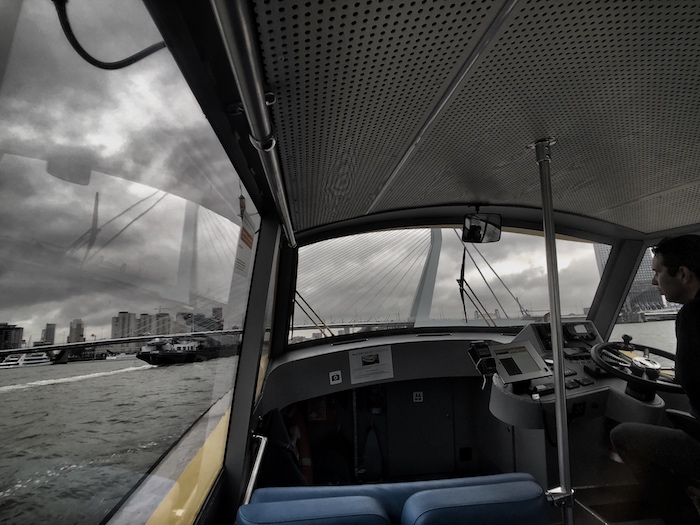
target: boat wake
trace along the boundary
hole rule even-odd
[[[94,373],[78,376],[34,381],[22,384],[9,385],[0,387],[0,393],[29,389],[34,387],[51,385],[63,383],[71,383],[101,377],[114,375],[134,371],[153,368],[153,365],[143,365],[105,372]]]

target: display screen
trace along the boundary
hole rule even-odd
[[[588,330],[585,324],[578,324],[573,326],[574,330],[577,334],[584,335],[588,334]]]
[[[551,371],[534,349],[532,345],[527,340],[522,342],[500,345],[490,345],[489,349],[495,361],[497,372],[505,384],[514,383],[552,375]]]

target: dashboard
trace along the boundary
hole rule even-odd
[[[623,379],[612,377],[594,363],[590,356],[591,348],[603,341],[591,321],[578,321],[562,323],[562,342],[564,358],[564,381],[568,418],[591,418],[605,415],[617,421],[631,421],[658,424],[663,416],[665,403],[657,394],[651,402],[640,401],[625,393],[627,384]],[[534,429],[547,427],[548,421],[554,421],[554,382],[552,377],[508,383],[502,380],[497,373],[493,375],[489,409],[494,416],[506,423],[517,427]],[[551,327],[548,323],[534,323],[524,328],[512,341],[529,341],[548,365],[553,365],[553,357]]]
[[[554,417],[554,383],[552,375],[548,373],[520,382],[513,376],[505,383],[497,373],[490,348],[517,343],[531,347],[551,369],[553,363],[551,329],[549,323],[530,323],[516,335],[491,331],[410,333],[368,338],[357,337],[341,342],[318,345],[288,353],[270,363],[257,408],[262,414],[273,408],[282,408],[292,403],[371,385],[415,380],[460,377],[491,385],[489,407],[491,414],[504,423],[523,428],[544,428]],[[657,424],[663,417],[666,402],[658,395],[650,402],[638,401],[625,393],[626,381],[610,376],[591,360],[590,349],[603,341],[591,321],[564,321],[562,329],[567,407],[570,418],[591,418],[604,415],[619,421],[633,421]]]

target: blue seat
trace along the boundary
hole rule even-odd
[[[531,475],[524,473],[509,473],[496,475],[409,482],[354,485],[330,486],[265,487],[255,490],[251,499],[251,503],[261,503],[343,497],[348,496],[366,496],[374,499],[382,506],[391,522],[397,524],[401,522],[404,505],[409,498],[418,492],[451,488],[481,486],[487,487],[486,492],[501,492],[500,487],[497,491],[491,486],[517,482],[526,482],[537,487],[542,495],[542,490]]]
[[[236,525],[390,525],[390,521],[379,502],[371,497],[363,496],[338,497],[320,498],[309,500],[280,501],[260,503],[253,503],[241,506],[238,510]]]
[[[435,489],[418,492],[407,499],[403,509],[401,525],[459,525],[463,524],[478,525],[484,524],[493,525],[550,525],[549,507],[543,490],[535,481],[523,480],[502,483],[497,485],[483,485]]]

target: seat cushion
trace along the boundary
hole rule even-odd
[[[241,506],[238,510],[237,525],[243,525],[359,525],[389,525],[390,521],[379,502],[373,498],[365,496],[345,496],[343,497],[319,498],[311,500],[300,500],[253,503]]]
[[[549,510],[543,489],[534,481],[515,481],[492,485],[486,485],[446,488],[422,491],[408,498],[403,509],[401,521],[402,525],[453,525],[461,524],[478,525],[482,524],[495,525],[550,525]]]

